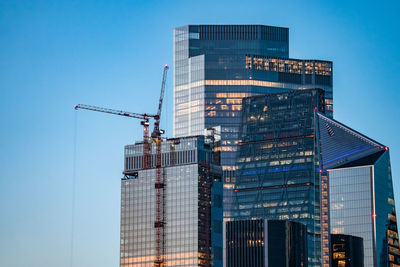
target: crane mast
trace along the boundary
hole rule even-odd
[[[156,258],[154,262],[154,267],[160,267],[165,266],[165,228],[164,230],[165,222],[165,180],[162,172],[161,155],[161,146],[162,142],[161,135],[164,132],[159,129],[161,116],[162,106],[164,95],[167,73],[169,67],[166,64],[164,68],[163,74],[160,97],[159,102],[158,109],[154,124],[154,129],[151,135],[156,144],[156,181],[155,185],[156,195],[156,220],[154,226],[156,230]]]
[[[160,123],[162,107],[164,95],[166,80],[167,76],[167,72],[169,68],[168,65],[165,65],[163,72],[162,82],[158,108],[156,118],[155,116],[154,128],[151,136],[153,137],[151,138],[156,138],[160,136],[161,134],[159,127]]]

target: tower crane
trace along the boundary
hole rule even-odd
[[[157,114],[155,115],[144,113],[143,114],[111,109],[88,105],[80,104],[74,106],[75,109],[82,109],[106,113],[116,115],[139,119],[141,120],[141,124],[144,128],[143,133],[143,169],[148,169],[149,167],[150,140],[156,144],[156,177],[155,181],[156,199],[156,219],[154,225],[156,232],[156,253],[154,263],[154,267],[161,267],[165,266],[165,233],[164,229],[165,223],[165,196],[164,192],[165,186],[165,181],[162,173],[161,154],[162,134],[165,132],[159,128],[166,81],[168,68],[169,69],[168,65],[165,65],[164,68]],[[154,119],[154,127],[150,139],[149,132],[150,119]]]

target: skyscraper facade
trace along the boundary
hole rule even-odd
[[[222,188],[220,167],[214,162],[212,148],[206,141],[205,137],[185,137],[187,138],[170,139],[162,143],[162,170],[165,187],[164,204],[165,220],[163,239],[164,246],[163,253],[164,262],[168,266],[222,266]],[[121,182],[121,248],[120,267],[143,266],[154,266],[156,250],[156,230],[155,226],[156,214],[156,198],[155,179],[156,175],[155,162],[155,145],[151,145],[150,158],[150,165],[149,169],[143,169],[143,143],[125,146],[125,175]]]
[[[235,179],[234,173],[236,169],[235,162],[242,105],[242,98],[254,95],[291,91],[316,87],[325,89],[326,112],[330,117],[333,111],[332,90],[332,62],[326,61],[289,59],[289,37],[288,28],[258,25],[187,25],[174,29],[174,88],[173,129],[174,137],[202,134],[204,128],[221,126],[221,158],[224,180],[224,205],[229,211],[230,197]]]
[[[288,267],[308,267],[307,238],[307,229],[305,225],[300,223],[282,220],[274,220],[258,219],[256,220],[244,220],[228,221],[224,223],[224,243],[226,247],[224,255],[224,267],[240,267],[244,266],[259,267],[271,266]]]
[[[389,154],[387,147],[326,116],[326,103],[323,89],[309,89],[307,90],[250,97],[243,99],[243,108],[237,155],[237,169],[232,216],[234,220],[262,218],[299,221],[307,226],[308,236],[309,266],[329,266],[331,260],[329,233],[351,235],[362,238],[364,243],[363,253],[365,266],[398,266],[400,253]]]
[[[325,98],[323,89],[309,89],[290,92],[249,97],[243,100],[243,107],[242,120],[239,137],[237,160],[237,174],[234,192],[234,202],[231,215],[233,219],[250,219],[254,218],[278,220],[290,220],[302,223],[307,226],[308,238],[308,252],[309,266],[320,266],[320,226],[319,222],[320,208],[319,184],[320,179],[318,146],[316,141],[315,122],[315,110],[325,113]]]
[[[331,234],[331,249],[332,253],[331,258],[331,267],[364,267],[364,257],[363,238],[349,235],[337,234]]]
[[[398,233],[389,152],[389,148],[339,122],[327,117],[317,112],[317,128],[321,157],[320,165],[323,171],[322,175],[327,177],[328,186],[321,189],[322,195],[326,195],[329,200],[326,207],[323,202],[321,207],[329,209],[329,227],[332,234],[344,234],[362,237],[364,245],[364,265],[369,267],[384,266],[400,266],[400,254]]]

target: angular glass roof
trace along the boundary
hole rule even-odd
[[[317,128],[317,132],[319,140],[320,152],[322,159],[322,164],[323,169],[330,168],[334,168],[371,155],[377,152],[387,150],[387,147],[335,120],[329,118],[318,112],[316,112]]]

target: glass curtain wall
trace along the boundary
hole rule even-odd
[[[229,212],[232,201],[232,192],[235,181],[235,162],[242,106],[242,98],[262,94],[285,92],[317,87],[326,90],[326,105],[331,115],[333,110],[332,91],[332,62],[326,61],[289,59],[289,28],[258,25],[188,25],[174,29],[174,122],[173,131],[174,137],[202,134],[204,128],[221,126],[221,145],[218,149],[221,153],[221,162],[224,179],[224,217],[231,217]]]
[[[320,256],[320,198],[319,194],[320,176],[318,161],[319,156],[316,144],[314,114],[315,110],[325,111],[324,91],[320,89],[311,89],[300,91],[245,98],[240,134],[239,148],[237,156],[237,168],[232,215],[232,219],[242,219],[263,218],[277,220],[291,220],[303,223],[307,226],[308,240],[309,266],[319,266]]]
[[[354,235],[362,238],[364,247],[364,267],[370,267],[377,266],[374,262],[374,252],[376,248],[374,248],[375,224],[373,216],[374,210],[372,198],[373,196],[372,186],[373,180],[372,174],[373,170],[372,166],[364,166],[360,167],[348,168],[345,169],[329,170],[329,190],[331,215],[331,234],[338,234]]]
[[[215,165],[211,148],[205,141],[203,137],[187,137],[189,138],[171,139],[162,144],[162,170],[165,186],[164,196],[165,204],[165,224],[164,228],[165,264],[169,266],[201,266],[205,267],[216,266],[221,266],[222,234],[215,228],[222,225],[222,217],[221,204],[222,194],[221,175],[219,166]],[[151,145],[150,158],[150,169],[143,170],[143,144],[125,146],[125,176],[121,181],[121,248],[120,267],[147,266],[154,266],[156,237],[155,221],[156,217],[155,162],[155,145]]]

